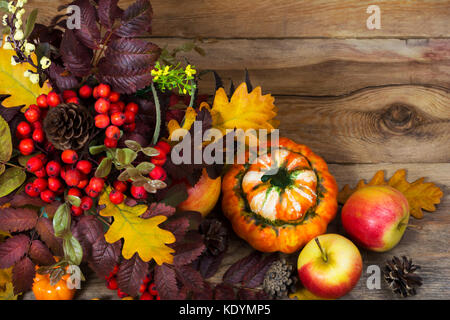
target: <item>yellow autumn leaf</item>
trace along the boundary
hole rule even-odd
[[[1,82],[0,94],[7,94],[11,96],[2,102],[3,107],[12,107],[24,105],[28,106],[36,103],[36,98],[42,94],[46,94],[51,91],[51,87],[48,84],[48,82],[44,83],[42,88],[37,84],[33,84],[29,79],[24,76],[26,70],[36,71],[36,69],[27,63],[18,64],[14,66],[11,64],[11,60],[16,51],[3,49],[3,41],[0,50],[0,84]],[[37,57],[33,52],[32,57],[33,62],[37,65]]]
[[[162,229],[157,226],[167,219],[165,216],[157,216],[147,219],[140,218],[141,215],[146,212],[148,205],[137,205],[133,207],[128,206],[123,203],[117,205],[112,203],[109,199],[109,194],[112,190],[108,186],[99,199],[99,205],[105,205],[106,207],[100,211],[100,215],[107,217],[113,217],[114,221],[105,235],[106,242],[113,243],[123,238],[124,242],[122,250],[122,254],[125,259],[131,259],[134,254],[138,253],[141,259],[146,262],[154,259],[158,265],[165,263],[173,263],[173,250],[165,244],[170,244],[175,242],[175,237],[171,232]]]
[[[14,290],[12,282],[12,266],[11,268],[5,269],[0,269],[0,300],[17,300],[18,295],[14,295]]]
[[[387,182],[385,179],[384,171],[381,170],[376,173],[369,183],[366,184],[364,180],[360,180],[357,184],[355,188],[351,188],[349,185],[345,185],[338,195],[338,202],[343,205],[351,195],[357,190],[366,186],[381,185],[388,185],[398,190],[404,194],[408,201],[410,206],[410,214],[416,218],[419,219],[423,218],[423,210],[431,212],[435,211],[436,209],[435,205],[440,203],[443,194],[442,190],[433,183],[429,182],[424,182],[425,178],[421,178],[411,183],[406,180],[406,169],[399,169]]]
[[[303,287],[301,287],[295,292],[289,295],[289,298],[293,299],[302,300],[332,300],[330,299],[325,299],[317,296],[305,288]]]

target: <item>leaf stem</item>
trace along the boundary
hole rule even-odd
[[[156,116],[156,120],[155,129],[152,142],[155,144],[158,142],[159,134],[160,134],[161,120],[161,111],[160,104],[157,92],[153,82],[152,81],[151,87],[154,99],[155,105]]]
[[[25,168],[22,167],[11,163],[10,162],[6,162],[0,161],[1,164],[7,165],[20,169],[25,171]]]

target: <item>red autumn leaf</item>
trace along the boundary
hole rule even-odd
[[[139,293],[139,289],[148,271],[148,264],[141,259],[136,252],[131,259],[125,260],[120,264],[119,269],[117,276],[118,285],[120,289],[131,296],[135,296]]]
[[[231,284],[236,284],[242,281],[247,272],[259,262],[261,257],[261,252],[254,251],[249,255],[239,260],[235,263],[227,270],[223,276],[223,282]]]
[[[150,65],[154,65],[160,56],[161,50],[156,44],[140,39],[120,38],[113,41],[109,44],[105,54],[105,58],[109,63],[114,65],[122,71],[131,71],[147,67]]]
[[[60,52],[65,66],[72,74],[76,76],[81,77],[85,76],[89,74],[91,70],[91,62],[93,55],[93,51],[81,44],[75,36],[74,31],[70,29],[66,29],[63,36],[60,47]]]
[[[16,208],[23,207],[29,205],[41,208],[45,206],[47,202],[45,202],[39,198],[28,196],[25,192],[21,192],[21,193],[15,195],[10,202],[11,206],[12,207]]]
[[[98,8],[97,10],[100,22],[103,26],[110,30],[112,28],[115,19],[120,17],[122,13],[120,8],[117,6],[118,2],[118,0],[99,0]]]
[[[217,300],[234,300],[236,299],[236,295],[233,288],[229,285],[223,283],[217,285],[214,290],[214,299]]]
[[[177,242],[180,242],[184,237],[190,225],[189,221],[188,219],[184,217],[180,217],[175,219],[169,220],[163,223],[162,227],[166,230],[170,231],[175,237]]]
[[[137,0],[131,5],[126,9],[122,16],[121,26],[114,33],[120,37],[131,38],[141,36],[146,33],[151,31],[151,25],[153,13],[151,5],[148,0]]]
[[[91,5],[89,0],[77,0],[73,3],[80,8],[80,29],[75,29],[75,33],[78,39],[87,47],[93,49],[99,49],[99,45],[101,40],[101,36],[99,28],[98,29],[96,18],[97,18],[96,11],[95,7]]]
[[[217,256],[214,256],[210,254],[205,254],[200,257],[197,263],[198,263],[198,269],[202,276],[206,279],[207,279],[215,275],[219,268],[223,259],[225,256],[225,252],[224,252]]]
[[[146,219],[156,216],[162,215],[167,217],[171,217],[175,212],[176,210],[175,208],[170,206],[163,203],[151,203],[148,207],[147,211],[143,214],[142,213],[141,218]]]
[[[74,236],[80,243],[83,248],[84,256],[85,260],[89,260],[91,256],[92,248],[93,244],[101,237],[103,238],[104,232],[103,227],[101,222],[97,220],[94,216],[83,216],[77,222],[72,229],[72,232]]]
[[[33,281],[35,274],[35,266],[33,262],[28,257],[24,257],[16,263],[13,268],[12,273],[12,280],[14,288],[14,294],[24,293],[31,289]]]
[[[211,287],[207,282],[204,282],[204,286],[202,291],[193,294],[193,299],[196,300],[212,300],[214,295],[213,289]]]
[[[255,288],[260,285],[261,285],[264,279],[265,274],[272,264],[274,262],[278,259],[278,255],[279,254],[275,253],[268,256],[263,259],[258,263],[251,268],[249,270],[242,279],[242,283],[245,287],[250,288]]]
[[[196,270],[191,267],[187,266],[180,266],[175,269],[177,277],[185,287],[186,287],[191,291],[195,292],[196,293],[200,293],[203,291],[204,285],[204,281],[201,275]]]
[[[106,242],[103,236],[98,238],[96,242],[92,246],[92,250],[91,257],[89,261],[89,266],[101,277],[109,275],[114,268],[118,261],[120,257],[121,251],[121,245],[120,240],[112,244]]]
[[[51,250],[54,255],[61,256],[63,255],[62,243],[62,239],[55,237],[54,232],[53,226],[49,219],[40,216],[37,223],[35,228],[41,239]]]
[[[177,267],[186,265],[191,263],[195,260],[202,254],[205,249],[205,246],[203,242],[190,242],[186,243],[176,244],[174,248],[175,250],[175,254],[174,258],[173,263]]]
[[[29,251],[30,258],[38,265],[41,266],[46,266],[54,264],[56,262],[53,256],[53,255],[45,244],[39,240],[33,240]]]
[[[160,295],[161,299],[168,300],[178,299],[178,294],[179,290],[177,286],[176,275],[174,269],[170,266],[164,263],[160,266],[156,266],[154,276],[156,289]]]
[[[7,239],[6,241],[0,244],[0,269],[8,268],[12,266],[24,256],[28,251],[30,244],[30,239],[27,235],[19,234]]]
[[[37,222],[38,218],[36,211],[26,208],[15,209],[13,208],[6,208],[0,210],[0,230],[8,232],[19,232],[29,230],[35,227]]]

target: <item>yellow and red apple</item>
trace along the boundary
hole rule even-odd
[[[302,250],[298,258],[298,271],[300,279],[305,288],[318,297],[329,299],[336,299],[343,296],[352,290],[357,283],[362,273],[362,260],[361,255],[357,247],[349,239],[337,234],[325,234],[317,237],[310,241]]]
[[[388,251],[398,244],[402,237],[406,229],[409,219],[409,206],[408,201],[404,195],[399,191],[389,186],[369,186],[358,190],[350,196],[343,207],[341,217],[342,223],[346,231],[350,238],[363,247],[373,251],[381,252]]]

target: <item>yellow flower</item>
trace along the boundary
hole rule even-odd
[[[165,76],[169,74],[169,71],[170,67],[168,66],[167,65],[164,69],[163,76]]]
[[[186,75],[189,75],[187,76],[192,77],[192,75],[196,74],[197,71],[195,69],[191,68],[191,65],[188,65],[185,70]]]
[[[49,60],[46,56],[42,57],[40,61],[40,66],[41,64],[42,69],[47,69],[51,64],[50,58]]]

